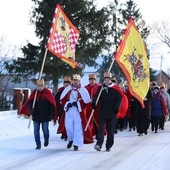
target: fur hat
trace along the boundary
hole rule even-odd
[[[96,79],[96,75],[94,74],[89,74],[89,80],[92,79]]]
[[[44,85],[44,79],[39,79],[37,80],[36,81],[36,85]]]
[[[105,72],[104,74],[104,78],[110,78],[111,80],[112,74],[109,72]]]
[[[73,74],[73,80],[79,80],[80,81],[81,80],[81,76],[79,74],[75,74],[74,76]]]

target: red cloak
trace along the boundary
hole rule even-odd
[[[128,108],[128,100],[122,89],[117,85],[113,85],[115,86],[110,87],[116,90],[121,94],[122,100],[119,111],[117,115],[117,118],[124,118],[126,116],[126,112]]]
[[[99,126],[99,121],[98,114],[99,110],[97,106],[93,114],[93,116],[89,124],[89,128],[92,133],[93,136],[97,135],[96,134],[96,132]],[[90,86],[90,84],[86,85],[85,87],[87,90],[89,94],[91,99],[93,99],[93,98],[97,91],[99,86],[101,85],[98,84],[96,82],[94,86]],[[92,111],[92,109],[91,102],[84,110],[87,120],[88,120]]]
[[[125,94],[128,100],[128,108],[126,114],[127,118],[131,118],[131,111],[130,106],[132,98],[132,96],[128,88],[125,92]]]
[[[59,105],[58,103],[60,99],[59,99],[61,94],[64,89],[64,87],[60,87],[57,91],[55,97],[56,105],[57,103],[55,114],[56,117],[54,118],[57,120],[59,116],[60,112],[59,114],[60,110]]]
[[[56,109],[56,103],[54,98],[50,90],[46,88],[43,88],[45,89],[41,92],[37,91],[37,95],[36,100],[38,100],[40,98],[48,100]],[[31,94],[29,98],[25,103],[20,110],[18,114],[20,115],[24,115],[24,116],[28,117],[30,116],[28,103],[30,102],[28,101],[34,100],[35,92],[36,94],[36,88]],[[54,116],[54,122],[56,122],[56,121],[55,117],[57,116]]]

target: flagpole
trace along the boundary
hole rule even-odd
[[[39,79],[41,79],[44,67],[47,54],[48,50],[48,48],[46,48],[43,60],[40,73],[39,75]]]
[[[47,54],[48,50],[46,47],[45,54],[44,55],[42,64],[39,76],[39,81],[41,79],[44,67]],[[37,91],[36,89],[33,102],[32,106],[32,110],[34,110],[36,99],[37,95]],[[28,128],[29,130],[31,123],[32,119],[32,115],[30,115],[29,119]]]
[[[86,131],[89,125],[95,110],[96,109],[92,109],[90,116],[88,120],[85,128],[84,131]],[[102,89],[103,91],[103,86],[102,86],[97,97],[95,104],[95,107],[98,103],[99,99],[101,95]],[[114,57],[108,70],[109,74],[111,70],[115,60]]]

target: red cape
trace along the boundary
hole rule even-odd
[[[57,95],[59,94],[60,92],[61,94],[64,89],[64,87],[62,87],[58,89],[55,95],[55,99],[57,106],[56,106],[55,119],[57,120],[59,116],[59,107],[58,102],[60,101],[57,101],[58,97],[61,97]]]
[[[37,95],[36,100],[38,100],[40,98],[48,100],[56,109],[56,103],[54,98],[50,90],[46,88],[44,88],[43,92],[38,92],[37,90]],[[24,116],[28,117],[30,116],[28,103],[30,102],[28,101],[34,100],[34,95],[35,97],[36,88],[32,93],[29,98],[25,103],[20,110],[18,114],[20,115],[24,115]],[[54,122],[56,121],[54,118]]]
[[[115,86],[110,87],[116,90],[121,94],[122,100],[119,111],[117,115],[117,118],[124,118],[126,116],[126,112],[128,108],[128,100],[122,89],[117,85],[113,85]]]
[[[161,101],[163,109],[163,112],[164,116],[168,115],[168,111],[166,107],[166,103],[162,95],[161,96]]]
[[[99,109],[97,106],[93,114],[93,116],[89,124],[89,128],[92,133],[93,136],[97,135],[96,134],[96,132],[99,126],[99,120],[98,115]],[[84,87],[87,89],[87,90],[89,94],[91,99],[93,99],[93,98],[97,91],[99,86],[100,86],[100,85],[96,83],[94,86],[90,86],[89,84]],[[92,106],[90,102],[88,105],[84,110],[87,120],[88,120],[92,111]]]
[[[132,98],[132,95],[131,95],[129,90],[128,89],[125,93],[126,96],[128,100],[128,108],[126,114],[127,117],[130,118],[131,118],[131,111],[130,106]]]

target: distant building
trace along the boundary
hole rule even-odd
[[[26,88],[28,88],[28,90],[33,90],[35,87],[35,85],[32,80],[26,79],[22,77],[24,76],[18,76],[16,77],[20,79],[20,83],[14,83],[13,81],[15,77],[15,75],[11,76],[7,75],[0,75],[0,110],[9,110],[13,109],[14,103],[14,89],[19,89],[23,91],[26,91]],[[24,102],[24,99],[23,100]]]
[[[163,82],[165,82],[163,83],[167,86],[166,87],[170,88],[170,76],[167,75],[164,71],[160,70],[156,70],[155,75],[155,81],[157,81],[159,85],[160,84]]]

